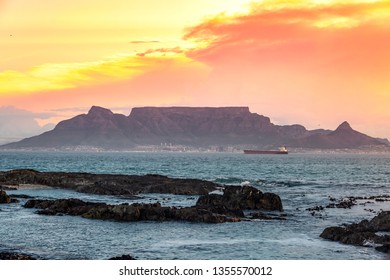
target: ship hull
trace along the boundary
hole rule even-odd
[[[288,154],[288,151],[284,151],[270,150],[244,150],[244,153],[247,154]]]

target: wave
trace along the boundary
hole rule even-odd
[[[244,182],[246,182],[251,183],[243,178],[237,177],[228,177],[226,178],[217,178],[213,180],[216,183],[224,185],[239,185]]]
[[[281,181],[277,180],[269,180],[259,179],[255,181],[256,185],[261,186],[265,186],[284,187],[288,187],[307,186],[311,186],[318,185],[318,183],[302,181],[288,180]]]
[[[350,188],[354,187],[363,188],[382,187],[380,188],[384,187],[382,185],[378,186],[377,184],[367,182],[365,183],[357,183],[353,182],[355,183],[340,183],[332,184],[337,187],[343,187]]]
[[[311,186],[318,185],[318,183],[304,181],[292,180],[269,180],[265,179],[249,180],[245,178],[237,177],[229,177],[227,178],[217,178],[213,180],[216,183],[224,185],[242,185],[240,186],[251,185],[261,187],[261,186],[270,187],[288,187],[307,186]]]

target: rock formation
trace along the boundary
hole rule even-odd
[[[0,203],[9,203],[11,202],[11,198],[9,197],[5,191],[1,190],[0,191]]]
[[[142,193],[166,193],[186,195],[203,195],[222,187],[215,183],[203,180],[193,179],[187,179],[171,178],[160,175],[125,175],[103,174],[98,174],[70,172],[41,172],[29,169],[20,169],[22,170],[0,171],[0,183],[8,185],[30,184],[50,186],[60,188],[72,189],[80,192],[109,195],[134,195]]]
[[[249,186],[230,186],[225,188],[223,195],[212,194],[201,196],[197,202],[197,207],[203,207],[208,209],[212,209],[216,212],[224,211],[226,209],[233,211],[239,211],[243,209],[248,209],[253,210],[258,209],[271,210],[282,211],[283,209],[281,200],[279,196],[275,194],[271,193],[263,193],[259,190],[253,187]]]
[[[120,255],[122,256],[113,257],[108,260],[135,260],[137,259],[130,255]]]
[[[200,197],[196,206],[183,208],[162,206],[160,203],[146,204],[135,203],[129,204],[110,205],[103,203],[86,202],[78,199],[69,199],[47,200],[33,199],[26,202],[24,208],[38,208],[37,214],[50,215],[64,214],[81,216],[85,218],[94,219],[124,221],[130,222],[139,221],[172,221],[170,220],[211,223],[237,222],[245,218],[243,210],[254,209],[276,210],[281,211],[282,207],[280,197],[274,194],[264,194],[260,191],[252,187],[247,187],[227,186],[224,195],[210,194]],[[259,219],[263,216],[258,214],[254,218]],[[271,219],[271,216],[263,215],[267,219]],[[217,199],[218,195],[222,199]]]
[[[36,260],[35,258],[29,255],[24,254],[20,253],[8,252],[0,252],[0,260]]]
[[[338,241],[342,243],[347,244],[363,246],[371,245],[372,246],[378,246],[377,249],[381,251],[388,251],[390,244],[390,235],[379,235],[375,233],[380,232],[390,232],[390,211],[383,211],[371,220],[364,220],[358,223],[356,223],[339,227],[328,227],[321,233],[320,237],[334,241]]]
[[[18,200],[14,198],[12,198],[4,191],[0,189],[0,204],[3,204],[14,203],[18,202]]]

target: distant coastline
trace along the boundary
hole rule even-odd
[[[84,152],[99,153],[103,152],[122,153],[226,153],[243,154],[245,147],[204,147],[198,148],[194,147],[176,146],[165,147],[161,148],[160,146],[145,146],[135,147],[131,149],[104,149],[100,147],[84,146],[52,148],[22,148],[18,149],[12,148],[0,148],[0,152]],[[289,148],[289,154],[390,154],[390,147],[384,146],[370,146],[368,147],[335,149],[297,148]]]
[[[250,112],[249,107],[149,107],[133,108],[129,116],[114,113],[108,109],[93,105],[87,114],[82,114],[58,123],[54,129],[38,135],[0,146],[0,149],[7,149],[93,151],[154,151],[161,152],[165,151],[186,152],[240,152],[244,150],[273,150],[285,145],[289,151],[334,150],[338,151],[361,150],[384,151],[390,149],[390,142],[386,139],[382,139],[369,136],[353,129],[348,122],[344,121],[334,130],[319,129],[307,130],[303,125],[276,125],[272,123],[269,117]]]

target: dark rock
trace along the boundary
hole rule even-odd
[[[8,190],[17,190],[17,188],[15,187],[7,187],[9,186],[0,185],[0,190],[5,190],[3,191]]]
[[[26,208],[37,208],[42,210],[38,212],[39,214],[50,215],[62,214],[75,215],[82,215],[90,211],[93,207],[97,207],[105,205],[104,203],[99,203],[85,202],[81,200],[72,198],[70,199],[47,200],[37,199],[33,199],[26,202],[24,206]]]
[[[250,219],[269,220],[286,220],[286,217],[281,215],[274,215],[266,214],[262,212],[253,212],[255,213],[251,213],[249,216]]]
[[[136,195],[140,193],[169,193],[181,195],[204,195],[221,187],[221,186],[215,183],[207,181],[195,179],[185,179],[171,178],[159,175],[146,175],[142,176],[134,175],[93,174],[87,173],[46,172],[44,172],[26,169],[14,170],[0,172],[0,183],[13,184],[33,184],[44,185],[59,188],[72,189],[80,192],[107,195]]]
[[[390,235],[377,235],[376,232],[381,231],[390,231],[390,211],[384,211],[372,219],[371,221],[363,220],[361,222],[343,226],[344,227],[328,227],[321,233],[320,237],[334,241],[338,241],[345,244],[348,244],[364,246],[367,244],[390,244]]]
[[[377,196],[371,196],[367,197],[359,196],[354,197],[352,196],[342,198],[338,200],[336,198],[330,197],[329,196],[329,200],[333,203],[330,203],[324,207],[322,206],[317,206],[312,208],[308,208],[305,210],[310,211],[321,211],[325,209],[323,208],[335,208],[350,209],[354,206],[358,205],[362,205],[371,204],[375,202],[373,201],[380,202],[390,201],[390,195],[379,195]],[[371,209],[364,210],[372,212],[374,211]],[[364,201],[359,203],[358,204],[359,201]]]
[[[320,235],[320,237],[334,241],[340,241],[344,235],[346,235],[347,230],[345,228],[341,227],[327,227]]]
[[[82,217],[92,219],[97,219],[108,220],[108,219],[120,221],[140,221],[140,211],[139,207],[132,205],[123,204],[121,205],[104,205],[97,207],[93,207],[87,212],[81,215]]]
[[[11,202],[11,198],[9,197],[5,191],[1,190],[0,191],[0,203],[9,203]]]
[[[314,207],[305,209],[308,211],[320,211],[324,210],[324,207],[322,206],[316,206]]]
[[[13,198],[10,197],[5,191],[1,190],[0,191],[0,204],[3,203],[1,204],[15,203],[20,202],[17,199]]]
[[[384,211],[380,213],[370,221],[368,226],[373,230],[376,231],[390,231],[390,211]]]
[[[95,207],[86,213],[82,215],[84,218],[97,219],[108,219],[120,221],[140,221],[144,220],[151,221],[169,221],[173,220],[180,221],[201,222],[208,223],[218,223],[239,221],[238,218],[226,216],[203,209],[198,209],[194,207],[179,208],[173,207],[162,207],[159,203],[149,204],[137,204],[125,205],[115,205],[117,206],[110,205],[99,207]]]
[[[36,213],[46,215],[57,215],[61,214],[76,215],[91,219],[95,219],[125,221],[139,221],[143,220],[152,221],[168,221],[172,220],[211,223],[234,222],[240,221],[244,216],[243,210],[249,209],[282,210],[281,198],[275,194],[269,193],[263,193],[256,188],[247,186],[243,187],[235,186],[230,186],[225,188],[223,195],[209,194],[200,197],[194,207],[189,207],[181,208],[161,206],[160,203],[147,204],[135,203],[130,205],[126,203],[118,205],[110,205],[103,203],[97,203],[87,202],[77,199],[66,199],[50,200],[32,199],[26,202],[24,208],[36,208],[41,209]],[[193,181],[189,180],[190,184]],[[158,176],[152,176],[157,178]]]
[[[326,208],[338,208],[349,209],[357,204],[356,202],[357,198],[351,197],[347,198],[345,198],[341,199],[338,203],[331,203],[326,206]]]
[[[356,245],[364,246],[368,243],[377,243],[379,239],[378,240],[378,236],[375,233],[371,232],[348,232],[350,233],[344,235],[341,239],[340,242],[345,244]]]
[[[36,260],[35,258],[29,255],[19,253],[7,252],[0,252],[0,260]]]
[[[108,260],[136,260],[135,258],[130,255],[123,255],[121,256],[113,257]]]
[[[329,197],[329,200],[332,202],[325,206],[325,208],[335,208],[350,209],[354,206],[360,204],[358,205],[363,205],[375,203],[372,201],[381,202],[390,201],[390,196],[388,195],[379,195],[377,196],[371,196],[367,197],[359,196],[351,196],[343,198],[337,201],[334,197]],[[310,211],[320,211],[324,210],[324,206],[315,206],[317,207],[308,208],[305,210]],[[364,210],[372,212],[374,211],[371,209]],[[363,202],[358,203],[359,200],[363,200]]]
[[[238,216],[243,216],[242,210],[248,209],[253,210],[261,209],[283,211],[282,203],[280,198],[278,195],[271,193],[263,193],[259,190],[250,186],[226,186],[223,195],[211,194],[206,195],[199,198],[196,204],[196,207],[210,209],[217,213],[233,213]]]
[[[239,217],[230,216],[216,213],[213,213],[212,211],[205,209],[200,209],[196,207],[189,207],[185,208],[182,208],[177,210],[176,214],[179,220],[195,222],[214,223],[237,222],[241,221],[241,218]]]
[[[215,194],[207,194],[209,195],[200,196],[195,206],[199,209],[207,209],[215,213],[222,214],[226,214],[235,216],[240,217],[244,217],[244,213],[243,213],[242,209],[237,206],[232,206],[225,203],[224,197],[223,195]]]
[[[385,244],[387,245],[384,245],[376,247],[374,248],[377,250],[384,253],[390,254],[390,244]]]
[[[51,215],[57,215],[61,214],[76,215],[91,219],[111,220],[122,221],[173,221],[171,220],[210,223],[235,222],[240,221],[239,217],[232,217],[220,214],[204,209],[199,209],[195,207],[178,208],[174,207],[162,207],[159,203],[149,204],[141,204],[137,203],[133,204],[109,205],[102,203],[96,203],[86,202],[76,199],[62,199],[58,200],[30,200],[23,206],[27,208],[36,208],[41,209],[36,214]]]
[[[27,195],[21,194],[17,195],[19,194],[13,194],[9,196],[12,198],[19,198],[26,199],[30,199],[34,198],[34,197]]]

